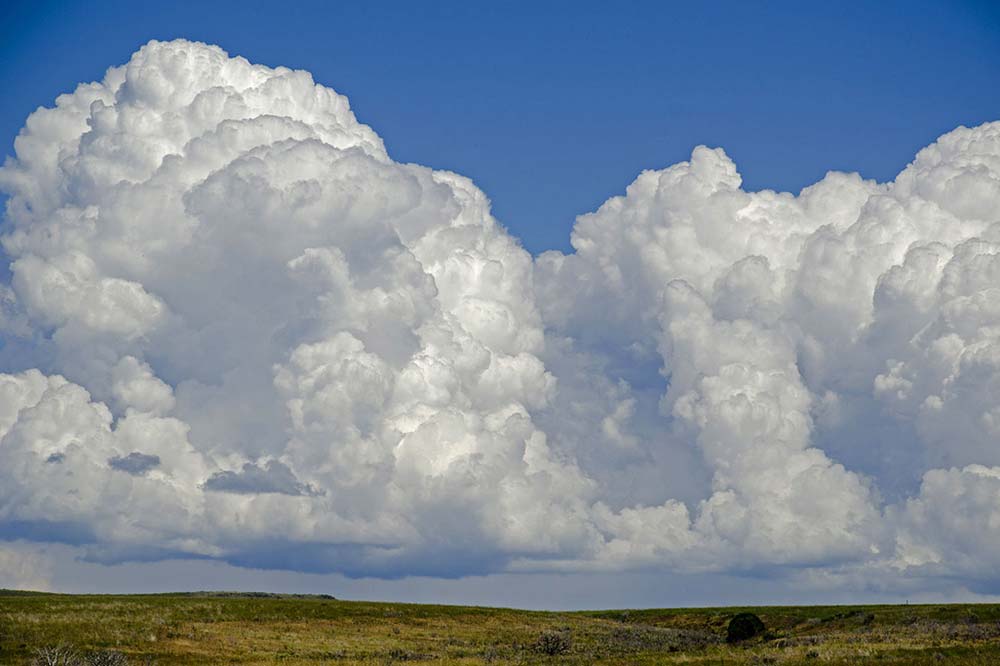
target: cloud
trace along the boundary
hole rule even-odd
[[[552,251],[532,259],[492,216],[487,197],[466,177],[391,160],[378,136],[354,117],[347,100],[301,71],[258,66],[202,43],[151,42],[97,83],[85,84],[30,116],[0,177],[9,199],[1,238],[12,276],[0,291],[0,525],[9,536],[54,541],[82,533],[95,561],[202,556],[244,565],[383,576],[634,569],[786,575],[821,580],[961,576],[980,587],[996,580],[993,508],[998,500],[1000,411],[1000,124],[956,129],[928,147],[890,184],[834,172],[798,194],[743,191],[737,167],[721,149],[695,148],[689,161],[641,174],[622,195],[576,220],[570,255]]]
[[[877,567],[891,561],[903,573],[914,563],[914,529],[933,543],[955,547],[954,534],[915,516],[925,504],[985,527],[997,496],[983,481],[997,468],[983,467],[977,476],[954,466],[996,463],[991,414],[999,396],[997,313],[988,305],[1000,282],[996,273],[998,220],[987,204],[998,202],[997,174],[1000,124],[952,131],[926,150],[892,183],[882,185],[835,172],[797,195],[743,191],[734,165],[720,149],[696,148],[689,162],[642,174],[623,196],[609,200],[595,213],[580,217],[573,233],[574,254],[547,253],[539,257],[535,280],[542,314],[556,335],[569,339],[581,363],[627,369],[657,359],[664,386],[657,404],[664,431],[698,447],[711,474],[711,488],[698,505],[690,527],[708,550],[720,545],[729,561],[817,566],[851,562]],[[951,497],[977,485],[979,501],[948,506],[939,478],[951,478]],[[965,556],[980,563],[992,548],[967,542]],[[988,578],[996,573],[969,567]]]
[[[111,468],[116,470],[123,471],[134,476],[139,476],[156,467],[160,464],[160,456],[144,454],[140,452],[134,451],[125,456],[114,456],[108,459],[108,463]]]
[[[53,573],[51,563],[44,549],[32,546],[23,542],[14,542],[0,546],[0,588],[41,591],[49,591]]]
[[[299,482],[287,466],[277,461],[268,461],[264,467],[249,463],[244,464],[241,472],[223,471],[214,473],[202,486],[205,490],[241,494],[276,493],[288,495],[317,495],[322,493],[311,486]]]

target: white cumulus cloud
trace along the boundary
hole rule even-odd
[[[640,175],[626,192],[576,221],[570,255],[552,251],[533,259],[492,216],[486,195],[462,175],[392,161],[376,133],[356,120],[346,99],[301,71],[260,66],[201,43],[152,41],[97,83],[84,84],[29,117],[0,176],[9,203],[0,235],[11,277],[0,289],[0,530],[5,539],[70,542],[100,562],[201,555],[242,565],[385,576],[553,570],[810,571],[823,576],[960,576],[987,587],[1000,568],[1000,123],[954,130],[923,150],[893,182],[881,184],[834,171],[800,193],[746,192],[736,166],[721,149],[695,148],[689,161]]]

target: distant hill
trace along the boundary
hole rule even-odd
[[[327,594],[300,594],[259,592],[251,591],[247,592],[235,591],[195,591],[193,592],[178,592],[162,593],[158,595],[149,595],[153,596],[186,597],[217,598],[241,598],[264,599],[306,599],[337,600],[335,596]]]
[[[37,591],[23,590],[19,590],[0,588],[0,597],[12,597],[35,596],[51,596],[53,593]]]
[[[327,594],[306,594],[276,593],[249,591],[194,591],[190,592],[171,592],[136,595],[109,595],[113,596],[151,596],[191,598],[218,598],[279,599],[304,599],[337,600],[335,596]],[[0,588],[0,597],[62,596],[100,596],[98,595],[67,595],[58,593],[26,590],[19,590]]]

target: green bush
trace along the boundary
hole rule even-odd
[[[758,616],[752,613],[740,613],[732,618],[728,626],[726,639],[727,643],[734,643],[744,641],[755,637],[764,633],[766,629],[764,624]]]
[[[560,655],[569,652],[572,646],[572,641],[569,632],[561,631],[544,631],[535,642],[534,649],[538,653],[550,656]]]

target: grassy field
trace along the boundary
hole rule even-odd
[[[490,608],[351,602],[319,597],[201,594],[108,596],[75,596],[0,592],[0,664],[31,664],[40,647],[69,645],[82,654],[113,650],[124,654],[130,665],[271,664],[299,665],[352,664],[639,664],[1000,664],[1000,605],[936,605],[726,608],[573,612],[537,612]],[[736,645],[725,644],[726,628],[731,617],[742,610],[757,613],[768,629],[764,636]]]

